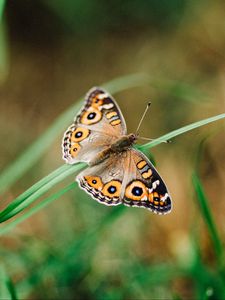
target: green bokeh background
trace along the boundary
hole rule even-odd
[[[138,84],[130,84],[130,88],[118,88],[118,82],[113,86],[118,92],[114,95],[126,119],[129,133],[134,131],[147,102],[151,99],[152,106],[141,128],[141,135],[154,138],[193,122],[224,112],[224,90],[225,86],[224,67],[225,39],[224,22],[225,18],[224,1],[192,0],[141,0],[137,1],[69,0],[6,1],[0,0],[0,135],[1,139],[0,160],[1,173],[13,164],[16,159],[24,154],[29,145],[36,141],[54,121],[61,114],[92,87],[129,74],[140,73]],[[162,144],[151,150],[157,167],[169,187],[174,204],[172,213],[165,216],[158,216],[142,209],[122,207],[106,207],[96,202],[75,185],[58,199],[10,230],[3,232],[2,228],[17,218],[17,216],[1,225],[0,268],[0,299],[105,299],[109,300],[130,299],[225,299],[225,274],[223,250],[224,234],[225,188],[224,127],[222,121],[175,138],[172,144]],[[43,149],[47,148],[39,160],[0,195],[0,205],[1,211],[15,198],[36,182],[63,164],[61,157],[61,140],[63,133],[74,117],[55,134],[54,142],[43,140]],[[73,182],[75,173],[48,192],[57,192]],[[10,177],[2,185],[9,185]]]

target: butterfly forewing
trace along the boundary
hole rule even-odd
[[[110,144],[122,135],[126,134],[126,125],[124,119],[120,110],[114,99],[106,92],[102,89],[98,88],[92,88],[86,96],[86,101],[80,112],[76,117],[73,124],[65,132],[62,144],[63,158],[66,162],[71,164],[82,161],[89,163],[95,155],[110,146]]]
[[[125,135],[127,133],[126,124],[123,116],[118,105],[113,97],[107,92],[101,88],[97,87],[94,87],[87,93],[86,98],[86,102],[80,113],[79,113],[75,119],[75,124],[82,124],[101,132],[105,132],[107,128],[108,134],[113,135],[117,137],[121,135]],[[104,124],[105,127],[101,126]]]

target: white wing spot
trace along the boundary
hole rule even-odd
[[[154,183],[153,181],[152,188],[154,191],[159,184],[160,184],[159,180],[156,180]]]
[[[100,100],[104,99],[108,97],[108,94],[106,93],[102,94],[99,94],[98,97]]]
[[[168,197],[169,196],[167,192],[160,200],[164,202]]]
[[[108,104],[106,104],[102,106],[103,108],[108,110],[109,109],[110,109],[115,105],[112,103]]]

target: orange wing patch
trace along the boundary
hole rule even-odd
[[[147,171],[142,173],[142,177],[145,179],[147,179],[151,177],[152,175],[152,170],[149,168]]]
[[[91,105],[94,107],[98,108],[103,104],[103,100],[99,97],[101,95],[96,95],[93,99]]]
[[[116,119],[110,122],[110,124],[114,126],[121,124],[121,120],[120,119]]]
[[[138,169],[142,169],[143,167],[147,165],[147,162],[144,160],[142,160],[138,162],[137,165]]]
[[[110,112],[106,114],[107,119],[112,119],[110,118],[114,117],[118,115],[117,112],[113,111]]]
[[[157,193],[158,192],[152,192],[154,193],[149,193],[149,197],[148,198],[150,202],[157,206],[163,206],[165,205],[165,201],[161,200],[162,196]]]

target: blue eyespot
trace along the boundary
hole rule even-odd
[[[78,131],[75,135],[76,138],[78,138],[82,137],[83,133],[80,131]]]
[[[107,190],[110,194],[114,194],[116,191],[117,190],[115,186],[109,186]]]
[[[143,189],[140,187],[134,187],[131,192],[133,192],[131,193],[135,196],[141,196],[143,193]]]
[[[92,112],[88,114],[87,119],[90,120],[91,120],[95,118],[96,114],[95,112]]]

